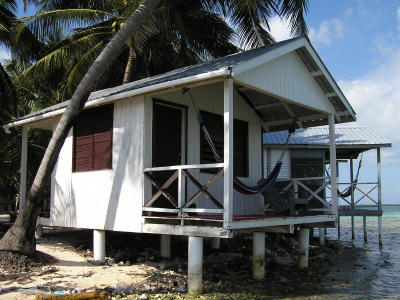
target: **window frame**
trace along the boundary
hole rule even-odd
[[[74,123],[73,127],[72,172],[76,173],[106,170],[112,169],[113,151],[113,136],[114,104],[112,103],[82,111]],[[78,164],[77,160],[82,157],[76,157],[86,150],[78,150],[77,147],[88,145],[87,148],[89,153],[87,157],[89,162],[85,164]],[[87,139],[87,144],[79,144],[78,140],[84,141],[82,140]]]

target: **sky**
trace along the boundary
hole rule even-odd
[[[400,1],[390,0],[348,0],[344,1],[310,0],[307,21],[311,42],[342,90],[357,114],[357,121],[348,125],[368,126],[373,128],[392,142],[392,148],[382,148],[382,199],[384,203],[400,203],[400,122]],[[362,167],[360,171],[360,181],[376,181],[377,177],[376,158],[376,150],[370,150],[364,155]],[[270,23],[271,32],[277,40],[283,40],[288,38],[290,33],[286,21],[275,16]],[[340,169],[340,180],[347,181],[348,168],[343,164]]]
[[[306,18],[309,30],[309,37],[313,45],[342,90],[357,114],[357,121],[355,125],[372,127],[392,142],[392,148],[382,148],[382,173],[383,203],[400,203],[400,126],[398,117],[400,116],[400,1],[392,0],[309,0],[309,11]],[[376,160],[376,152],[371,150],[364,156],[362,168],[360,172],[360,180],[371,181],[377,179]],[[289,30],[285,21],[274,16],[269,23],[272,33],[277,40],[282,40],[290,37]],[[0,59],[5,58],[9,55],[5,49],[0,47]],[[349,172],[342,166],[340,170],[342,176]],[[19,11],[18,16],[23,15],[23,11]],[[342,181],[349,180],[345,175]]]

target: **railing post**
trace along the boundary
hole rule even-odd
[[[224,228],[230,228],[232,222],[233,210],[233,80],[231,78],[224,80]]]
[[[21,168],[20,177],[19,206],[19,210],[21,210],[25,201],[26,197],[27,175],[27,152],[28,144],[27,146],[28,134],[28,128],[25,124],[22,127],[22,135],[21,140],[22,138],[21,153]]]
[[[328,118],[329,120],[329,130],[330,152],[330,157],[331,179],[331,194],[332,198],[331,203],[331,213],[337,216],[338,219],[338,209],[337,186],[337,180],[336,161],[336,157],[335,134],[335,123],[334,114],[329,114]]]
[[[178,171],[178,209],[181,209],[184,205],[186,199],[185,198],[185,184],[183,183],[182,168],[179,168]],[[178,213],[178,217],[180,218],[182,214],[182,213],[180,210]]]
[[[350,162],[350,180],[351,198],[351,208],[353,211],[354,207],[354,196],[353,173],[353,160],[351,157]],[[354,216],[351,216],[351,232],[352,240],[356,239],[355,238],[354,225]]]

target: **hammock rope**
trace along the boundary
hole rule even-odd
[[[274,167],[272,171],[268,176],[268,177],[260,180],[257,185],[251,186],[247,185],[240,180],[234,176],[233,181],[233,186],[236,191],[243,194],[248,195],[256,195],[261,193],[269,189],[277,179],[281,169],[282,165],[282,161],[284,157],[286,151],[288,147],[291,135],[294,133],[294,129],[290,129],[283,149],[281,154]],[[203,132],[205,138],[210,147],[216,162],[219,163],[224,162],[220,156],[217,151],[212,139],[205,125],[201,114],[194,100],[191,92],[189,88],[183,88],[182,93],[184,94],[188,92],[189,95],[196,112],[197,120]]]

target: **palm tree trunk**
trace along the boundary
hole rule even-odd
[[[136,59],[136,54],[134,48],[134,38],[132,37],[128,40],[127,44],[129,48],[129,54],[127,62],[123,79],[123,84],[125,84],[131,81],[132,81],[132,74],[134,63],[135,57]]]
[[[6,233],[0,242],[0,250],[9,250],[29,254],[33,253],[36,249],[34,234],[36,222],[39,213],[46,181],[49,180],[55,165],[62,146],[71,128],[74,121],[82,110],[93,87],[115,59],[121,48],[126,42],[135,30],[141,25],[145,18],[155,9],[160,0],[144,0],[140,6],[136,9],[121,28],[104,49],[91,66],[79,84],[74,93],[52,136],[26,200],[22,209],[15,223]]]

